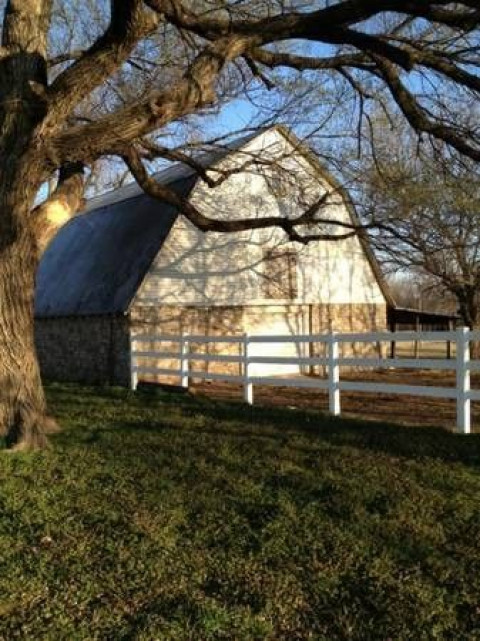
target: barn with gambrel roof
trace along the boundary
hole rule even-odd
[[[127,384],[129,379],[131,337],[137,333],[176,334],[266,334],[317,333],[329,331],[372,331],[386,328],[387,306],[394,305],[369,245],[362,235],[330,242],[293,243],[280,228],[259,229],[226,234],[201,232],[173,207],[147,196],[136,184],[132,184],[89,201],[87,209],[64,226],[46,249],[38,271],[36,298],[36,344],[43,373],[46,378]],[[283,128],[275,127],[257,132],[199,160],[214,174],[226,170],[231,175],[213,190],[188,165],[176,164],[155,176],[158,181],[169,186],[210,217],[296,216],[309,202],[328,191],[321,217],[356,224],[358,218],[347,194],[304,145]],[[324,229],[334,234],[336,227],[325,223]],[[229,171],[243,165],[243,171]]]

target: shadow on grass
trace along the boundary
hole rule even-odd
[[[480,434],[468,435],[453,434],[442,428],[428,427],[408,427],[375,421],[368,421],[351,418],[335,418],[315,410],[293,410],[282,408],[247,406],[240,402],[215,400],[210,398],[152,388],[141,389],[135,393],[119,388],[84,388],[64,385],[48,387],[54,407],[60,414],[92,416],[92,426],[81,440],[85,443],[98,441],[102,432],[113,431],[125,433],[181,429],[183,433],[220,435],[241,439],[259,437],[282,442],[290,436],[298,434],[339,447],[345,446],[413,459],[433,458],[448,462],[457,462],[472,466],[480,466]],[[119,406],[120,420],[117,415],[109,416],[107,410]],[[176,421],[169,420],[173,412],[177,417]],[[158,420],[151,415],[159,411]],[[107,413],[104,420],[102,415],[103,407]],[[202,425],[195,420],[202,416]],[[79,438],[72,433],[72,438]]]

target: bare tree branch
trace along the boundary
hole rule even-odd
[[[467,142],[454,128],[442,123],[434,121],[430,119],[411,93],[402,82],[399,74],[395,67],[389,62],[379,57],[375,57],[376,62],[388,87],[393,97],[401,109],[406,118],[415,130],[431,134],[439,139],[443,140],[462,153],[477,161],[480,160],[480,146],[475,147]]]
[[[466,88],[479,90],[479,78],[448,58],[400,39],[393,45],[387,35],[374,35],[351,29],[351,25],[388,10],[424,17],[445,4],[437,19],[446,20],[445,13],[457,20],[469,20],[473,26],[480,24],[480,15],[470,2],[460,3],[464,8],[451,8],[447,2],[402,3],[396,0],[381,3],[373,0],[361,2],[350,0],[313,12],[289,12],[267,19],[240,21],[197,15],[186,9],[183,3],[172,0],[150,0],[146,3],[166,20],[188,33],[199,35],[210,41],[197,56],[180,80],[168,91],[151,92],[144,100],[132,106],[128,105],[114,114],[101,117],[95,122],[61,131],[49,143],[47,148],[54,165],[81,159],[88,163],[109,152],[114,144],[130,142],[214,102],[216,85],[221,73],[229,62],[244,57],[253,75],[261,75],[257,62],[271,67],[285,65],[299,69],[336,70],[345,77],[345,66],[365,71],[386,82],[393,97],[414,127],[448,142],[473,158],[478,158],[478,149],[455,129],[434,121],[401,82],[398,66],[408,71],[414,67],[432,70]],[[358,53],[343,53],[325,58],[316,58],[293,54],[275,53],[260,47],[271,42],[298,38],[339,45],[348,45],[357,49]],[[61,75],[51,88],[52,100],[56,93],[60,104],[67,105],[62,96],[62,83],[68,95],[69,78],[74,79],[78,70],[88,76],[96,56],[104,60],[103,48],[97,44]],[[92,76],[94,85],[107,73],[111,63],[111,55],[107,55],[103,68]],[[130,46],[121,50],[131,49],[136,36],[132,26]],[[77,99],[71,94],[67,102],[73,107]],[[50,112],[55,114],[55,99]],[[119,48],[115,39],[114,51]],[[119,57],[126,62],[123,54]]]
[[[60,170],[57,187],[48,199],[34,209],[32,223],[34,228],[39,253],[42,254],[58,230],[83,207],[84,175],[84,166],[80,163],[63,166]]]
[[[249,42],[243,38],[233,37],[218,40],[204,48],[194,61],[181,80],[168,90],[155,93],[138,103],[106,116],[93,123],[69,129],[52,138],[48,151],[54,163],[69,161],[73,162],[81,159],[85,162],[91,162],[101,155],[111,153],[117,145],[134,140],[158,129],[168,123],[191,113],[215,101],[215,83],[220,72],[228,62],[242,55]]]
[[[138,42],[152,32],[158,25],[158,18],[145,10],[143,0],[112,0],[112,12],[110,24],[107,30],[88,50],[81,54],[77,61],[57,77],[49,89],[48,93],[49,103],[49,114],[43,126],[44,131],[55,130],[63,123],[65,119],[78,104],[125,62]]]
[[[362,0],[345,0],[336,4],[311,12],[282,12],[278,16],[253,20],[235,20],[228,16],[212,17],[195,13],[190,10],[179,0],[145,0],[146,4],[166,17],[172,24],[211,39],[221,36],[236,34],[247,36],[255,35],[260,31],[267,32],[273,40],[279,40],[283,37],[305,37],[306,33],[312,34],[316,30],[319,37],[323,30],[341,27],[345,28],[388,11],[411,15],[451,26],[467,29],[475,27],[480,17],[477,0],[466,0],[452,7],[450,0],[411,2],[400,0]],[[441,8],[450,5],[448,9]]]
[[[137,182],[148,195],[174,206],[196,227],[204,232],[218,232],[227,233],[276,227],[282,229],[287,235],[290,240],[306,244],[313,241],[336,241],[349,238],[356,235],[360,231],[371,227],[370,226],[331,219],[319,218],[317,213],[327,204],[332,192],[326,192],[295,219],[290,219],[278,216],[263,216],[259,218],[254,218],[227,220],[214,219],[206,216],[187,199],[182,197],[169,187],[158,183],[154,178],[150,177],[136,148],[130,147],[123,153],[123,159]],[[336,234],[324,233],[309,233],[303,236],[297,231],[297,227],[308,226],[334,225],[348,229],[348,232]]]

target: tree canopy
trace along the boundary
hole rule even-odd
[[[268,0],[206,0],[194,2],[175,0],[102,0],[96,1],[12,0],[5,5],[3,20],[3,96],[11,101],[14,91],[40,115],[33,139],[35,161],[42,165],[42,179],[60,169],[61,184],[105,157],[124,158],[136,179],[148,189],[142,162],[156,158],[182,159],[181,152],[170,148],[168,134],[179,131],[189,117],[199,114],[208,116],[231,99],[256,91],[258,102],[271,100],[271,118],[281,118],[288,102],[308,95],[311,110],[328,100],[320,88],[341,88],[342,130],[344,134],[358,133],[369,122],[369,103],[379,103],[387,111],[400,112],[416,131],[444,142],[474,160],[480,159],[477,103],[470,113],[458,107],[472,103],[480,88],[478,69],[480,8],[475,0],[456,3],[447,2],[383,0],[343,0],[335,3]],[[17,59],[28,55],[30,62],[15,90],[7,83],[8,75],[18,68]],[[153,146],[159,137],[168,142]],[[355,116],[347,120],[348,107]],[[163,199],[174,195],[161,193]]]
[[[215,181],[197,164],[185,142],[198,144],[213,133],[209,126],[231,104],[251,104],[265,122],[289,121],[302,136],[316,132],[332,157],[340,158],[340,141],[356,141],[359,150],[369,133],[373,108],[382,108],[387,118],[401,116],[411,128],[434,145],[439,142],[477,163],[480,158],[478,99],[480,88],[480,11],[477,0],[450,1],[446,0],[312,0],[0,0],[2,35],[0,46],[0,305],[0,427],[13,445],[41,444],[47,426],[46,407],[34,346],[33,313],[35,275],[40,255],[60,226],[82,208],[88,178],[96,164],[111,160],[126,167],[148,193],[174,205],[198,227],[206,231],[238,231],[239,221],[215,221],[191,206],[169,188],[162,188],[150,178],[153,165],[162,160],[189,163],[214,189]],[[314,227],[322,200],[308,204],[286,227],[284,217],[264,224],[279,224],[293,240],[299,240],[297,226]],[[40,201],[46,184],[52,185],[47,199]],[[311,238],[322,239],[321,229]],[[259,225],[249,220],[240,226]],[[347,233],[358,231],[355,222]]]
[[[415,276],[421,280],[424,292],[434,288],[438,296],[447,293],[447,297],[456,299],[463,324],[472,327],[478,326],[480,307],[479,293],[480,283],[480,176],[478,166],[475,162],[449,152],[444,148],[436,149],[420,146],[411,133],[400,127],[389,131],[387,127],[381,125],[381,141],[376,141],[374,157],[361,176],[365,219],[378,224],[371,234],[371,241],[375,247],[386,271],[396,275]]]

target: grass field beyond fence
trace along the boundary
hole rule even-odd
[[[51,439],[51,450],[32,454],[0,454],[0,640],[113,640],[262,640],[369,641],[480,640],[480,436],[460,437],[432,428],[401,428],[390,425],[334,419],[312,412],[266,409],[175,394],[51,386],[48,391],[52,409],[65,431]]]

